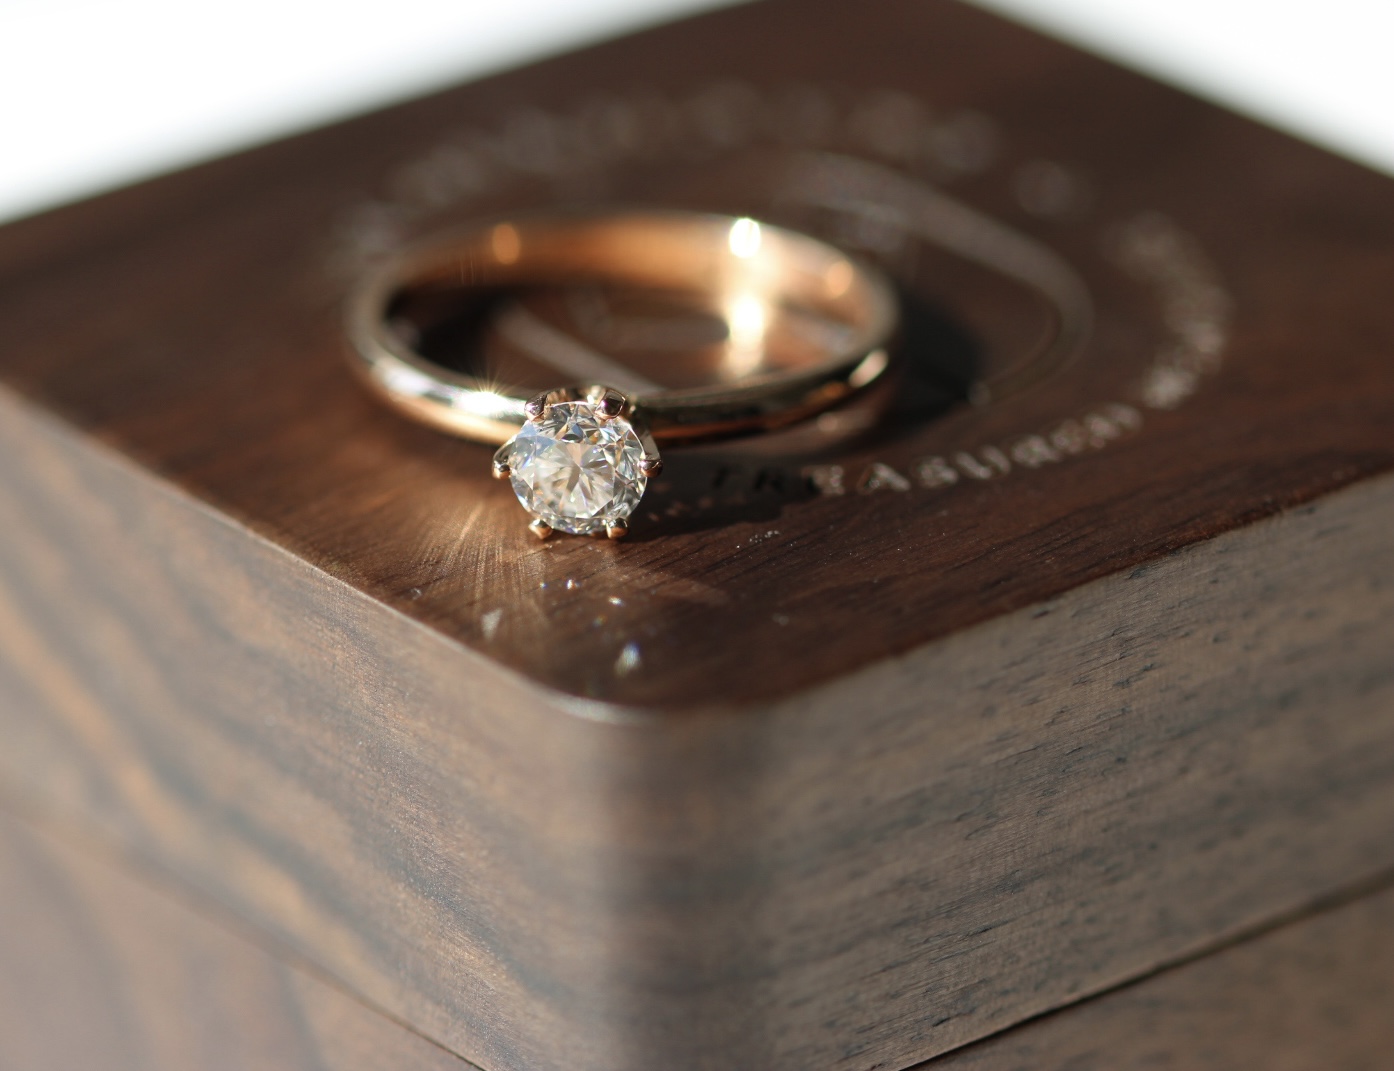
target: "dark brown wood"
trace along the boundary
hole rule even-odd
[[[488,1069],[780,1066],[904,1066],[1159,966],[1388,865],[1394,837],[1394,686],[1389,665],[1392,480],[1374,481],[966,632],[924,650],[767,709],[637,715],[549,694],[330,577],[14,401],[4,399],[2,512],[21,519],[3,545],[0,785],[163,865],[384,1009]]]
[[[1385,361],[1394,333],[1383,292],[1394,266],[1394,215],[1389,180],[964,6],[901,0],[868,10],[788,0],[739,8],[561,59],[213,165],[9,229],[0,256],[5,381],[338,576],[498,661],[565,692],[623,703],[677,706],[780,697],[999,614],[1142,562],[1394,465],[1394,391]],[[1144,211],[1166,212],[1202,243],[1236,301],[1227,367],[1187,406],[1151,419],[1145,435],[1069,462],[948,489],[799,501],[750,490],[764,458],[731,451],[669,458],[683,498],[727,463],[750,493],[721,510],[651,524],[621,549],[571,540],[535,547],[507,489],[488,480],[489,450],[402,425],[344,375],[338,314],[344,284],[326,271],[339,228],[368,195],[462,126],[493,136],[527,108],[567,111],[595,91],[663,90],[681,102],[716,73],[776,88],[798,80],[901,90],[946,115],[966,106],[988,113],[1001,131],[1001,162],[952,186],[957,195],[1060,248],[1094,289],[1101,322],[1079,366],[1051,388],[978,411],[966,407],[878,447],[871,456],[895,465],[1040,429],[1128,391],[1160,340],[1151,293],[1106,264],[1099,250],[1109,229]],[[778,196],[745,176],[708,190],[722,164],[704,159],[629,177],[519,178],[493,206],[621,196],[748,202],[759,211]],[[1012,202],[1013,168],[1044,157],[1081,166],[1095,194],[1086,222],[1037,221]],[[643,645],[644,672],[609,672],[629,641]],[[508,607],[486,639],[485,614]],[[870,451],[841,459],[856,473]]]
[[[111,1071],[366,1071],[471,1071],[471,1066],[364,1006],[320,978],[290,965],[190,906],[182,896],[154,886],[93,854],[0,812],[0,1065],[8,1071],[52,1071],[57,1068]]]
[[[539,66],[9,227],[0,239],[0,786],[184,879],[371,1002],[489,1070],[903,1067],[1172,961],[1394,863],[1394,589],[1391,310],[1384,294],[1394,263],[1394,194],[1387,180],[962,6],[886,0],[871,7],[781,2],[736,9]],[[799,162],[694,149],[702,108],[677,109],[716,70],[778,89],[792,80],[835,82],[854,113],[871,89],[896,88],[985,138],[966,107],[991,114],[999,146],[993,168],[929,177],[1069,258],[1094,293],[1100,321],[1077,365],[1035,393],[922,421],[900,411],[876,437],[822,456],[775,457],[756,445],[673,456],[671,485],[625,545],[531,540],[506,489],[488,478],[488,451],[408,426],[367,399],[344,371],[337,320],[346,217],[362,241],[364,197],[401,208],[419,159],[472,123],[492,147],[494,206],[631,196],[773,213]],[[646,94],[676,134],[654,163],[601,171],[537,171],[536,122],[602,90]],[[1225,361],[1180,408],[1147,408],[1136,389],[1170,339],[1153,282],[1208,280],[1211,267],[1232,307]],[[927,254],[908,276],[1000,353],[1031,335],[1039,310]],[[1144,418],[1063,459],[995,476],[986,447],[1062,427],[1113,400]],[[1041,217],[1020,193],[1044,156],[1073,164],[1092,193]],[[843,464],[850,493],[816,496],[795,477],[807,462]],[[918,458],[958,465],[954,486],[895,491]],[[1160,244],[1177,256],[1121,271],[1105,252]],[[868,156],[866,128],[848,126],[834,147]]]
[[[1313,1068],[1339,1068],[1343,1071],[1382,1071],[1389,1066],[1394,1040],[1394,893],[1384,890],[1034,1022],[922,1066],[918,1071],[1114,1071],[1119,1068],[1184,1068],[1191,1071],[1303,1071]]]
[[[112,1071],[351,1070],[389,1067],[403,1071],[468,1071],[471,1066],[373,1012],[323,981],[264,950],[234,926],[93,851],[0,813],[0,1063],[9,1071],[88,1067]],[[923,1071],[1087,1071],[1139,1066],[1184,1067],[1195,1071],[1299,1071],[1318,1066],[1353,1071],[1383,1071],[1394,1040],[1394,894],[1386,889],[1300,920],[922,1065]]]

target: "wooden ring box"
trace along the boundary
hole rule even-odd
[[[1394,188],[1386,178],[963,5],[889,0],[858,6],[773,0],[659,28],[16,223],[0,231],[0,788],[10,808],[81,845],[39,849],[16,830],[4,851],[74,882],[105,852],[193,902],[189,945],[278,978],[308,1024],[298,1042],[347,1065],[376,1052],[395,1066],[586,1071],[668,1068],[902,1068],[1213,949],[1383,879],[1394,865],[1394,373]],[[926,336],[952,355],[955,324],[981,324],[983,361],[1039,331],[1040,307],[992,273],[896,232],[791,204],[770,176],[808,152],[868,163],[944,195],[1066,259],[1092,294],[1094,326],[1073,367],[1038,388],[986,406],[911,398],[891,424],[832,452],[780,454],[753,443],[692,452],[625,544],[531,540],[508,490],[488,479],[488,450],[409,425],[374,404],[345,371],[338,301],[355,264],[448,213],[637,198],[795,218],[883,259],[933,311]],[[102,915],[93,932],[186,923],[135,907]],[[130,1066],[188,1066],[150,1031]],[[256,935],[251,943],[203,932],[202,910]],[[1009,1067],[989,1046],[944,1066]],[[15,1011],[11,1053],[38,1017]]]

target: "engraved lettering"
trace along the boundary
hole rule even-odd
[[[959,451],[953,455],[953,462],[957,469],[973,479],[980,480],[987,480],[992,478],[996,473],[993,469],[979,461],[974,455],[966,451]]]
[[[1161,365],[1150,370],[1143,383],[1141,393],[1143,404],[1149,408],[1163,410],[1176,408],[1195,391],[1198,379],[1193,373],[1168,365]]]
[[[801,474],[811,488],[821,496],[839,496],[845,494],[845,471],[842,465],[812,465],[804,468]]]
[[[1011,469],[1011,463],[1005,454],[996,446],[985,446],[979,452],[980,456],[1001,475],[1007,475]]]
[[[1134,432],[1141,428],[1143,422],[1142,415],[1134,407],[1121,403],[1111,403],[1104,406],[1101,411],[1121,429],[1126,432]]]
[[[1061,456],[1042,435],[1034,434],[1016,441],[1011,448],[1011,458],[1027,469],[1035,469],[1045,464],[1059,461]]]
[[[771,491],[775,493],[782,493],[785,485],[785,474],[782,469],[767,467],[758,470],[755,475],[752,486],[752,491],[756,493],[764,491]]]
[[[1166,217],[1153,211],[1133,218],[1114,234],[1111,255],[1132,276],[1156,288],[1163,321],[1174,336],[1174,342],[1161,348],[1139,386],[1139,397],[1146,408],[1162,410],[1176,408],[1199,388],[1199,377],[1217,372],[1226,341],[1231,302],[1199,246]]]
[[[526,173],[549,175],[559,170],[565,157],[559,136],[558,123],[548,114],[532,107],[513,113],[506,122],[499,148],[502,159],[515,170]]]
[[[688,105],[698,133],[716,148],[730,149],[748,142],[755,132],[761,110],[762,101],[754,89],[740,82],[732,80],[719,82],[697,92]]]
[[[440,147],[422,160],[399,169],[390,181],[389,189],[394,199],[416,205],[426,210],[441,208],[461,199],[483,191],[489,182],[487,172],[479,157],[464,146],[447,144]]]
[[[1122,433],[1120,428],[1105,416],[1099,413],[1089,413],[1083,419],[1083,425],[1088,435],[1090,446],[1096,449],[1102,448],[1110,442],[1120,437]]]
[[[815,145],[830,141],[836,122],[836,109],[828,93],[820,88],[805,84],[795,84],[777,93],[772,105],[772,123],[774,136],[784,143],[796,145]]]
[[[1014,175],[1012,185],[1018,204],[1029,213],[1045,219],[1064,220],[1080,215],[1087,209],[1090,198],[1088,184],[1077,172],[1055,161],[1035,160],[1021,166]]]
[[[578,136],[586,150],[600,158],[634,156],[644,151],[646,138],[652,136],[651,124],[646,124],[646,113],[642,103],[602,92],[587,99],[581,104],[578,114]]]
[[[915,475],[921,486],[929,488],[947,487],[958,483],[960,479],[959,473],[951,467],[945,458],[938,456],[933,456],[919,460],[914,469]]]
[[[1217,371],[1220,366],[1220,356],[1218,352],[1211,352],[1183,343],[1172,348],[1159,356],[1156,363],[1157,367],[1170,366],[1194,375],[1207,375]]]
[[[873,462],[863,473],[858,482],[857,489],[859,493],[867,494],[885,490],[903,492],[912,489],[910,480],[890,466],[880,462]]]
[[[404,234],[405,213],[397,204],[380,201],[369,201],[358,206],[345,220],[341,232],[355,254],[365,259],[369,259],[387,252],[400,245]]]
[[[385,197],[352,207],[336,227],[332,269],[347,276],[401,245],[441,211],[483,211],[488,198],[514,186],[533,190],[539,178],[605,194],[626,162],[653,159],[690,160],[695,153],[738,150],[756,140],[845,152],[851,144],[887,163],[939,182],[983,170],[999,158],[1000,133],[991,119],[975,112],[936,113],[923,101],[896,91],[867,93],[844,103],[822,87],[796,84],[757,90],[739,81],[724,80],[696,86],[683,97],[649,92],[591,94],[558,113],[526,108],[514,112],[492,129],[462,129],[387,175]],[[1150,289],[1166,334],[1139,375],[1133,405],[1106,402],[1045,432],[915,460],[905,474],[883,462],[869,462],[852,485],[861,493],[951,487],[965,478],[983,481],[1008,476],[1014,466],[1030,471],[1110,444],[1143,427],[1143,411],[1178,407],[1221,367],[1232,313],[1232,299],[1198,242],[1162,213],[1145,212],[1126,220],[1107,235],[1106,253],[1124,272]],[[1028,213],[1065,222],[1079,218],[1092,207],[1088,178],[1054,161],[1036,160],[1009,175],[1018,202]],[[867,210],[848,208],[820,221],[820,233],[894,263],[913,254],[918,239],[904,215],[881,204]],[[695,504],[706,509],[716,494],[783,492],[788,482],[778,469],[725,470],[715,472],[710,492]],[[841,464],[817,464],[799,470],[802,480],[819,496],[845,495],[851,478]],[[836,412],[819,417],[818,428],[830,432],[853,432],[852,416]],[[668,506],[669,515],[692,508],[676,501]]]
[[[1063,454],[1072,456],[1083,452],[1089,447],[1089,436],[1081,423],[1074,419],[1067,419],[1049,434],[1050,443]]]
[[[921,146],[921,134],[926,122],[923,106],[913,97],[905,93],[884,91],[867,96],[849,117],[849,131],[855,141],[873,153],[894,161],[905,161],[915,157]]]
[[[961,111],[943,122],[931,125],[926,131],[925,146],[931,166],[950,175],[965,175],[978,173],[987,169],[998,155],[1000,138],[996,124],[989,117],[974,111]]]

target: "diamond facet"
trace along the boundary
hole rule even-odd
[[[645,450],[629,421],[620,416],[606,418],[591,401],[560,401],[552,403],[540,417],[528,420],[510,443],[508,454],[509,477],[517,497],[525,508],[554,530],[575,534],[601,534],[630,516],[645,490],[647,479],[640,465]]]

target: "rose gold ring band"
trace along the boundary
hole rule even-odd
[[[766,315],[792,312],[808,329],[808,360],[695,388],[629,390],[628,406],[660,442],[692,441],[781,428],[819,413],[873,382],[888,365],[887,343],[897,327],[897,303],[891,284],[877,271],[816,238],[746,218],[663,210],[518,216],[452,232],[405,251],[371,272],[351,298],[347,319],[354,364],[371,389],[399,411],[433,427],[473,440],[501,444],[527,421],[528,392],[514,393],[421,356],[393,313],[404,293],[459,290],[491,290],[590,283],[702,295],[728,324],[729,348],[759,346]],[[596,372],[603,354],[568,370],[577,385],[610,381]]]

